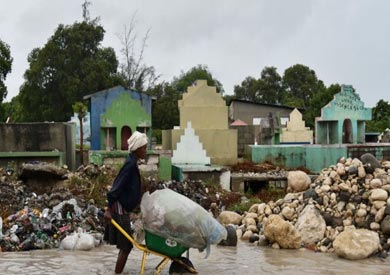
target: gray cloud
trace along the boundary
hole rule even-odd
[[[120,58],[120,44],[117,34],[123,32],[123,26],[129,24],[133,13],[137,12],[137,31],[141,38],[148,29],[151,30],[145,55],[145,60],[148,65],[153,65],[164,80],[170,81],[173,77],[199,64],[206,64],[214,75],[224,86],[226,92],[232,94],[234,85],[240,84],[245,77],[250,76],[258,77],[265,66],[275,66],[281,75],[286,68],[298,63],[306,65],[313,69],[326,85],[336,83],[353,85],[367,106],[372,108],[380,99],[389,100],[386,82],[390,73],[390,57],[388,53],[390,38],[389,18],[390,2],[383,0],[346,0],[342,1],[334,0],[321,1],[315,0],[282,1],[248,0],[243,1],[227,0],[187,0],[168,0],[164,1],[150,0],[129,1],[125,0],[91,0],[92,4],[90,8],[91,17],[99,16],[106,33],[103,45],[113,47]],[[0,0],[0,39],[11,45],[11,54],[14,58],[13,71],[6,79],[9,93],[8,100],[17,94],[20,86],[23,82],[23,75],[28,66],[27,55],[34,48],[43,46],[60,23],[68,25],[81,20],[81,4],[83,0],[76,1],[56,0],[20,0],[16,1]]]

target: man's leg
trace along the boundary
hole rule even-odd
[[[115,269],[115,273],[117,273],[118,274],[123,272],[125,265],[127,261],[128,256],[130,252],[125,251],[121,249],[119,251],[117,260]]]

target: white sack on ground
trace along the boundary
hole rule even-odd
[[[62,240],[59,247],[65,250],[90,250],[94,248],[95,246],[95,241],[94,237],[90,234],[85,232],[83,232],[79,228],[78,232],[74,232],[68,235]]]
[[[148,192],[144,194],[141,203],[142,218],[145,230],[162,237],[172,239],[184,246],[190,248],[197,248],[202,251],[211,244],[217,244],[222,240],[227,238],[227,233],[225,228],[202,207],[188,198],[170,189],[155,190],[152,194]]]

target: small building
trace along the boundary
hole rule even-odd
[[[163,131],[163,149],[168,150],[176,150],[176,146],[184,132],[189,121],[204,149],[212,164],[217,165],[229,165],[237,163],[237,131],[229,129],[228,118],[228,108],[222,96],[216,91],[216,87],[208,86],[206,80],[197,80],[194,86],[188,87],[187,92],[183,94],[182,99],[178,101],[180,116],[180,127],[170,130]]]
[[[104,90],[86,96],[83,98],[89,100],[91,139],[91,150],[127,150],[128,147],[127,140],[135,130],[145,133],[151,138],[151,120],[152,97],[147,94],[127,89],[121,86],[117,86],[112,88]]]
[[[285,125],[289,118],[290,113],[294,110],[294,107],[285,106],[273,104],[266,104],[237,99],[233,99],[229,105],[229,120],[233,122],[239,119],[244,122],[248,125],[260,125],[262,119],[268,118],[271,113],[275,117],[279,117],[282,125]]]
[[[302,118],[302,114],[297,110],[299,109],[295,109],[290,113],[290,117],[286,124],[286,127],[282,127],[282,131],[281,135],[280,144],[313,144],[313,131],[309,127],[305,127],[305,122]]]
[[[247,149],[247,145],[260,144],[266,145],[279,144],[280,140],[281,127],[285,126],[289,118],[289,114],[295,109],[293,107],[270,104],[265,104],[243,100],[235,99],[229,103],[229,121],[231,121],[230,128],[233,129],[237,129],[238,133],[238,156],[243,157],[248,154]],[[241,121],[248,125],[235,125],[237,121]]]
[[[356,93],[351,85],[341,85],[341,91],[334,96],[334,99],[321,109],[321,117],[316,117],[315,122],[315,130],[316,144],[360,144],[365,143],[365,122],[372,119],[372,115],[371,108],[364,108],[364,102],[360,101],[360,96]]]

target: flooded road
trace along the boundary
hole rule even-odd
[[[376,257],[359,261],[351,261],[338,258],[335,254],[317,253],[306,250],[276,250],[271,248],[254,246],[247,243],[239,242],[237,247],[212,246],[210,256],[204,260],[206,253],[200,253],[196,250],[190,250],[190,259],[200,274],[212,274],[216,275],[229,274],[251,275],[258,274],[289,274],[293,275],[308,274],[360,274],[381,275],[390,273],[390,257],[382,259]],[[96,275],[114,274],[113,270],[116,261],[117,249],[112,246],[103,245],[90,251],[39,250],[13,253],[9,252],[0,252],[0,274],[8,275],[13,274],[22,275],[26,274],[35,275],[69,275],[73,274]],[[125,269],[125,274],[139,274],[141,264],[142,254],[138,249],[133,249]],[[147,257],[145,274],[153,274],[154,268],[162,258],[157,256],[150,255]],[[161,274],[168,275],[169,263]]]

